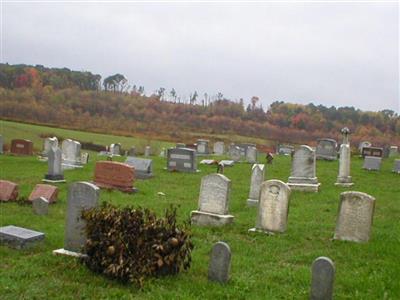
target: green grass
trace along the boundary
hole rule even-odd
[[[322,185],[319,194],[292,192],[287,233],[277,235],[248,234],[247,230],[255,226],[256,208],[248,208],[246,204],[249,188],[251,164],[238,164],[231,168],[225,168],[225,175],[232,180],[230,211],[235,217],[234,224],[221,228],[192,228],[195,247],[193,251],[193,263],[191,269],[176,276],[149,280],[141,291],[130,285],[124,285],[91,272],[72,258],[52,256],[52,250],[63,247],[67,185],[75,181],[85,180],[90,181],[93,177],[94,159],[103,159],[92,154],[90,163],[82,169],[65,171],[67,184],[60,184],[59,201],[50,207],[49,216],[34,216],[31,206],[14,203],[0,203],[0,225],[16,225],[44,232],[46,236],[45,242],[38,247],[17,251],[0,245],[0,294],[2,299],[232,299],[308,299],[311,275],[310,268],[313,260],[319,256],[329,256],[336,264],[336,275],[334,291],[336,299],[400,299],[400,266],[399,262],[400,244],[400,176],[391,172],[394,159],[385,159],[380,172],[368,172],[361,169],[362,159],[352,157],[352,174],[355,185],[352,190],[365,192],[377,198],[371,241],[365,244],[337,241],[332,241],[339,201],[339,194],[346,189],[334,186],[338,169],[338,162],[317,161],[317,175]],[[165,158],[153,157],[155,178],[148,180],[139,180],[134,184],[140,191],[132,195],[101,190],[101,200],[122,206],[129,205],[147,207],[161,213],[171,203],[179,205],[178,213],[181,220],[187,219],[191,210],[196,209],[201,176],[215,172],[215,166],[199,166],[201,172],[197,174],[169,173],[163,169],[166,165]],[[34,185],[40,182],[47,169],[47,164],[39,161],[34,157],[19,157],[0,155],[0,178],[14,181],[19,184],[21,196],[28,196]],[[6,122],[1,134],[7,137],[24,137],[39,142],[37,135],[44,132],[61,132],[66,138],[87,139],[94,142],[108,144],[114,141],[119,141],[124,144],[132,139],[57,129]],[[225,285],[208,282],[207,275],[210,250],[213,244],[220,240],[226,241],[232,249],[231,281]],[[275,157],[273,165],[266,165],[266,179],[279,179],[286,182],[290,172],[290,157]],[[165,192],[166,198],[160,198],[156,192]]]

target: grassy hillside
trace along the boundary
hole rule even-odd
[[[235,216],[234,224],[221,228],[192,228],[194,240],[193,261],[191,269],[177,276],[150,280],[141,292],[131,285],[124,285],[91,272],[72,258],[52,256],[52,250],[63,247],[67,188],[69,183],[82,180],[89,181],[93,178],[94,160],[105,158],[92,155],[90,163],[82,169],[65,171],[66,184],[60,184],[59,201],[50,207],[49,216],[33,215],[31,206],[14,203],[0,203],[0,225],[16,225],[44,232],[46,236],[44,244],[36,248],[18,251],[0,245],[0,294],[2,299],[222,299],[308,299],[311,262],[319,256],[329,256],[336,264],[336,278],[334,291],[336,299],[400,299],[400,266],[397,261],[400,250],[400,195],[400,176],[392,173],[393,159],[385,159],[380,172],[368,172],[361,169],[362,161],[359,157],[352,157],[352,174],[355,185],[352,190],[365,192],[377,198],[371,242],[364,244],[336,241],[332,241],[339,201],[339,194],[346,189],[334,186],[338,169],[338,162],[317,161],[317,175],[322,184],[320,193],[313,194],[292,192],[287,233],[277,235],[250,234],[246,231],[255,225],[257,208],[248,208],[246,204],[249,188],[251,164],[238,164],[231,168],[225,168],[225,175],[232,180],[230,213]],[[200,166],[201,172],[197,174],[169,173],[163,169],[166,163],[164,158],[153,157],[155,178],[148,180],[139,180],[134,184],[140,191],[132,196],[116,191],[101,191],[101,200],[122,206],[129,205],[147,207],[161,213],[171,203],[179,205],[178,213],[181,220],[187,219],[191,210],[196,209],[201,177],[215,171],[215,166]],[[20,185],[20,196],[28,196],[34,185],[40,182],[47,169],[47,164],[39,161],[34,157],[19,157],[0,155],[0,178],[15,181]],[[7,138],[14,137],[29,138],[40,145],[38,135],[44,132],[54,132],[63,136],[106,144],[117,142],[127,145],[134,143],[135,139],[3,122],[1,133]],[[227,241],[232,251],[231,281],[226,285],[207,282],[209,256],[212,245],[219,240]],[[290,172],[290,157],[275,157],[273,165],[266,165],[266,179],[279,179],[286,182]],[[156,192],[165,192],[166,198],[160,198]]]

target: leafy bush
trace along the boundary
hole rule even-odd
[[[87,256],[83,261],[89,269],[124,282],[132,282],[141,287],[147,277],[171,274],[176,274],[189,268],[191,263],[191,252],[193,248],[188,222],[178,226],[176,222],[176,208],[171,207],[165,211],[165,217],[159,218],[148,209],[128,207],[121,209],[109,204],[104,203],[99,207],[83,211],[82,216],[86,223],[87,240],[84,249]]]

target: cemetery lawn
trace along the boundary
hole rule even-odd
[[[334,186],[338,170],[338,162],[317,161],[317,175],[321,184],[320,193],[291,192],[287,233],[270,236],[246,232],[255,225],[257,208],[245,206],[249,190],[251,164],[240,164],[225,168],[225,174],[232,182],[230,213],[235,216],[234,224],[218,228],[206,228],[192,227],[194,246],[191,269],[176,276],[150,279],[141,291],[132,285],[119,283],[92,272],[73,258],[54,256],[52,251],[63,247],[67,189],[71,182],[92,180],[95,160],[105,159],[90,151],[90,163],[82,169],[68,170],[64,173],[67,183],[57,185],[60,189],[59,200],[49,208],[49,216],[34,216],[31,205],[15,203],[0,203],[0,226],[13,225],[44,232],[46,236],[44,243],[34,248],[23,250],[15,250],[0,245],[0,299],[308,299],[309,295],[311,275],[310,270],[313,260],[320,256],[327,256],[334,261],[336,268],[334,299],[400,299],[400,265],[399,261],[400,245],[400,176],[391,172],[394,158],[384,159],[381,172],[369,172],[361,169],[363,160],[352,156],[351,174],[355,184],[350,190]],[[178,213],[181,221],[187,220],[191,211],[196,209],[201,177],[215,172],[216,166],[198,165],[201,172],[196,174],[170,173],[164,170],[166,163],[164,158],[153,156],[155,178],[148,180],[137,180],[135,185],[140,191],[132,195],[114,191],[101,190],[100,199],[120,206],[140,206],[149,208],[160,214],[171,204],[179,205]],[[366,192],[376,198],[376,202],[371,241],[363,244],[339,241],[332,241],[339,201],[339,194],[347,190]],[[33,140],[37,149],[41,149],[42,141],[37,136],[41,133],[56,133],[64,137],[108,145],[114,142],[120,142],[126,147],[141,141],[131,138],[64,130],[2,121],[1,133],[9,144],[9,138],[25,138]],[[40,183],[47,170],[47,164],[39,161],[34,157],[19,157],[0,154],[0,178],[19,183],[20,195],[27,198],[36,183]],[[231,281],[225,285],[208,282],[207,277],[209,258],[212,245],[219,240],[227,242],[232,251]],[[291,162],[290,157],[276,156],[272,165],[266,165],[266,179],[279,179],[286,182],[290,172]],[[265,163],[265,159],[261,156],[260,163]],[[156,193],[165,192],[165,197]],[[121,156],[118,161],[126,159]],[[164,146],[169,144],[160,142]]]

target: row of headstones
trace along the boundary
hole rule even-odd
[[[335,272],[335,267],[333,261],[327,257],[319,257],[313,261],[311,269],[311,278],[310,299],[315,300],[326,300],[333,299],[333,291]],[[228,282],[230,278],[231,261],[232,253],[228,244],[220,241],[213,245],[210,256],[208,272],[208,280],[224,284]]]
[[[46,184],[37,184],[29,195],[28,200],[32,203],[34,212],[40,215],[48,213],[48,208],[49,204],[56,203],[59,189],[55,186]],[[19,193],[19,189],[18,184],[10,181],[4,180],[0,180],[0,201],[4,202],[7,201],[13,201],[17,200]]]
[[[291,188],[286,184],[279,180],[269,180],[262,183],[258,189],[256,184],[251,186],[248,203],[251,205],[258,205],[258,214],[256,223],[256,227],[249,230],[251,232],[281,233],[286,231],[287,225]],[[232,223],[235,216],[229,215],[229,201],[231,189],[231,181],[225,176],[221,174],[211,174],[202,178],[201,182],[198,206],[199,209],[191,212],[191,220],[193,224],[203,226],[219,226]],[[341,192],[339,212],[334,239],[346,240],[364,242],[369,240],[372,223],[375,199],[371,196],[360,192],[351,191],[342,193]],[[258,180],[263,177],[263,170],[258,165],[253,169],[258,169],[257,175]],[[257,191],[260,195],[257,197]]]
[[[106,146],[106,151],[102,151],[98,154],[100,155],[119,156],[123,155],[122,145],[119,143],[114,143],[107,147]],[[125,151],[125,156],[133,157],[137,155],[137,150],[135,146],[132,146],[129,150]],[[152,154],[152,150],[150,146],[146,146],[144,149],[144,157],[150,157]]]
[[[362,169],[363,168],[369,171],[379,171],[381,168],[382,162],[382,158],[380,157],[369,156],[365,156]],[[399,173],[400,173],[400,159],[395,159],[394,162],[392,170],[392,172]]]

